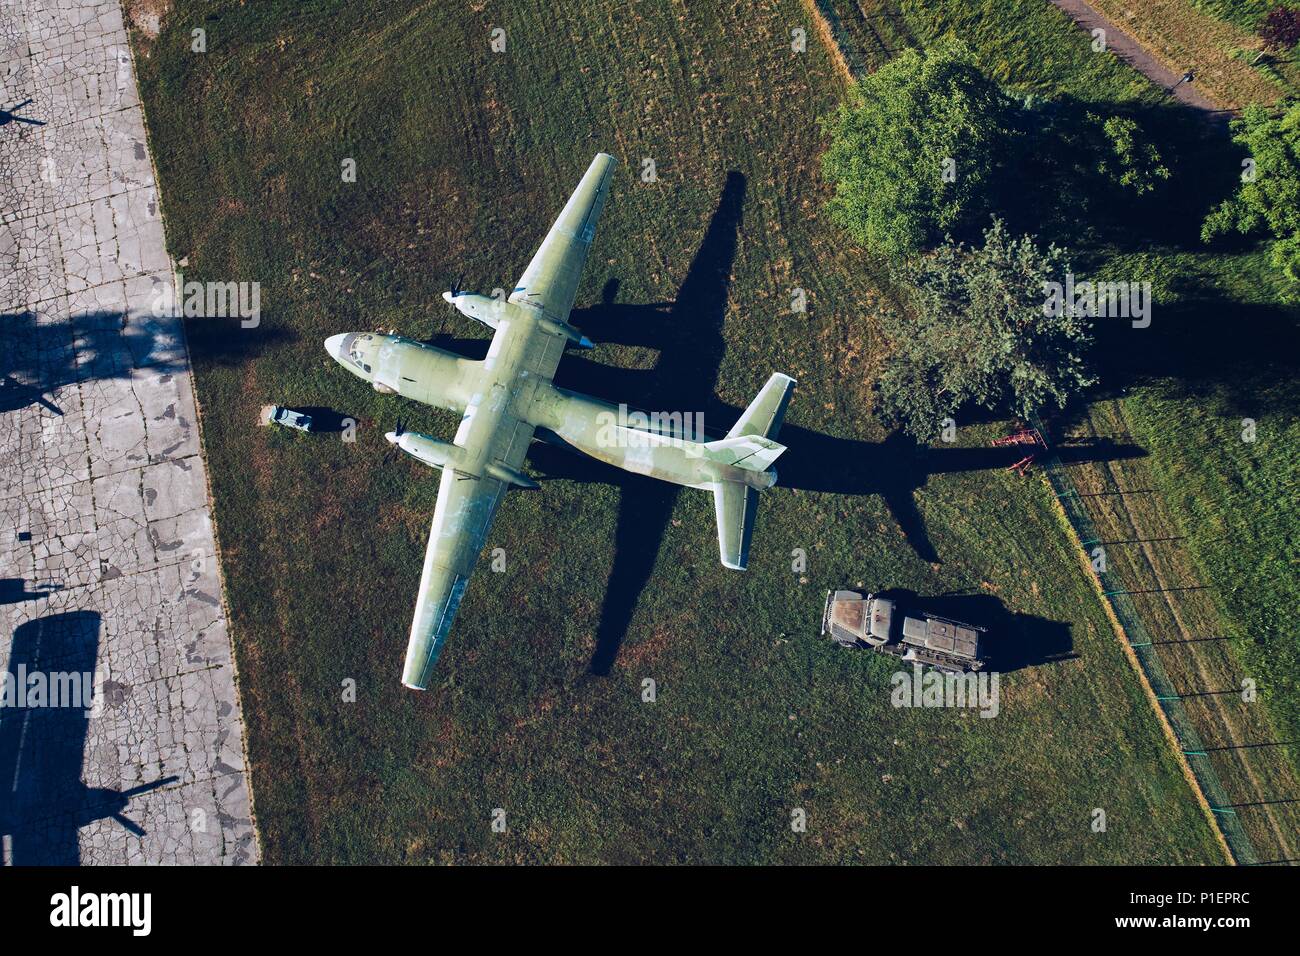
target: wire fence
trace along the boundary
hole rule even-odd
[[[1100,537],[1083,501],[1053,448],[1043,423],[1036,415],[1029,422],[1047,442],[1047,450],[1039,459],[1043,471],[1097,578],[1103,593],[1179,745],[1202,795],[1208,804],[1235,862],[1245,865],[1261,862],[1211,761],[1210,756],[1180,696],[1170,680],[1160,660],[1158,650],[1128,590],[1113,571],[1092,561],[1092,549],[1099,543]]]

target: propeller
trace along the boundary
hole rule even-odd
[[[33,125],[45,125],[45,122],[25,117],[16,115],[16,112],[34,101],[30,97],[28,99],[11,107],[5,108],[0,108],[0,126],[6,125],[10,122],[18,122]]]
[[[390,448],[386,451],[382,459],[382,464],[386,466],[390,465],[398,456],[400,450],[396,441],[393,441]],[[395,425],[394,431],[391,433],[394,439],[399,439],[405,433],[405,427],[403,421],[399,418]]]
[[[462,293],[461,282],[463,279],[463,273],[458,275],[452,284],[450,291],[451,297],[454,299]]]

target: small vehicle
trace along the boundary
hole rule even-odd
[[[269,424],[277,424],[307,432],[312,430],[313,422],[312,417],[277,405],[271,407],[267,420]]]
[[[977,671],[987,663],[981,657],[981,640],[987,629],[947,619],[920,610],[913,617],[896,613],[895,600],[853,590],[828,591],[821,634],[830,636],[842,646],[870,648],[902,659],[932,666],[943,672],[958,673]]]

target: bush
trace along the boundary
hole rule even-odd
[[[1125,116],[1111,116],[1103,121],[1093,113],[1088,118],[1094,123],[1099,123],[1105,144],[1097,161],[1096,170],[1109,182],[1139,196],[1152,192],[1157,187],[1157,181],[1169,179],[1170,174],[1156,146],[1146,137],[1136,121]]]
[[[1300,9],[1279,6],[1271,10],[1261,23],[1259,29],[1259,35],[1266,49],[1276,52],[1287,52],[1300,43]]]

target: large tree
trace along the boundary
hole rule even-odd
[[[873,252],[896,258],[940,240],[946,234],[968,235],[987,223],[996,174],[1014,136],[1016,103],[980,71],[971,52],[962,42],[950,39],[927,51],[907,50],[857,84],[849,100],[826,121],[832,144],[823,158],[823,172],[835,188],[830,208],[833,217],[857,241]]]
[[[886,312],[880,324],[889,351],[877,387],[877,410],[885,423],[897,425],[920,440],[932,440],[942,429],[943,419],[956,416],[965,405],[1011,410],[1023,417],[1051,406],[1063,407],[1070,397],[1096,381],[1086,369],[1085,356],[1091,341],[1091,319],[1070,309],[1049,308],[1046,284],[1062,282],[1069,268],[1063,251],[1053,245],[1043,250],[1031,236],[1011,237],[1002,221],[995,219],[979,248],[948,240],[931,253],[899,265],[900,278],[912,287],[910,310]]]
[[[1268,233],[1275,239],[1270,251],[1270,261],[1294,283],[1300,283],[1300,102],[1295,102],[1280,116],[1257,104],[1246,107],[1240,120],[1233,122],[1234,141],[1249,151],[1253,165],[1243,170],[1242,181],[1235,196],[1221,203],[1204,221],[1201,238],[1208,241],[1219,235],[1235,231],[1244,234]]]

